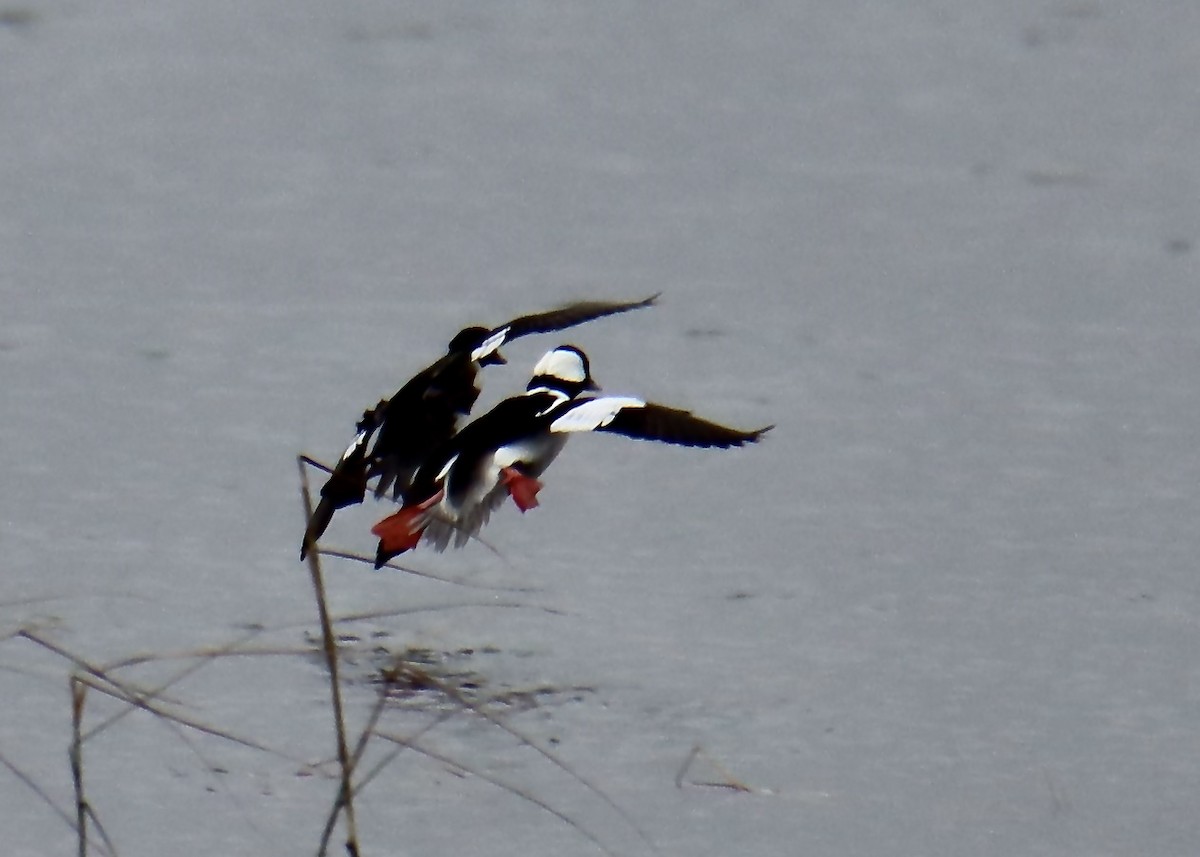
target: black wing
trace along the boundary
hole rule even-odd
[[[389,400],[382,410],[379,433],[370,455],[370,476],[380,476],[375,493],[378,498],[390,489],[397,500],[407,493],[416,470],[432,452],[454,436],[459,417],[469,413],[480,392],[476,384],[477,369],[466,353],[456,352],[445,356],[414,377]]]
[[[661,293],[657,293],[645,299],[631,302],[611,302],[587,301],[568,304],[550,311],[519,317],[495,328],[496,333],[508,327],[507,341],[529,335],[560,330],[574,326],[602,317],[641,308],[653,306]]]
[[[622,407],[606,424],[597,426],[594,430],[619,434],[636,439],[651,440],[686,446],[727,448],[756,442],[774,426],[748,431],[734,429],[696,416],[688,411],[647,402],[643,407]]]
[[[370,456],[370,475],[380,477],[375,490],[377,498],[391,489],[396,500],[405,495],[413,485],[417,470],[433,452],[449,442],[455,435],[459,418],[470,413],[480,393],[477,383],[478,368],[469,351],[454,350],[415,376],[390,399],[382,414],[378,437]],[[569,304],[547,312],[519,317],[494,329],[493,335],[500,334],[494,347],[517,337],[567,328],[601,317],[653,305],[658,294],[639,301],[629,302],[586,301]]]
[[[320,492],[320,499],[306,527],[300,554],[302,561],[306,556],[310,545],[314,545],[324,533],[337,510],[363,502],[365,495],[368,477],[367,449],[374,433],[379,426],[385,403],[381,401],[376,408],[365,411],[357,426],[357,433],[353,442],[335,465]]]

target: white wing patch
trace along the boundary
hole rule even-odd
[[[368,430],[363,430],[358,433],[350,444],[343,453],[339,461],[344,461],[350,457],[366,440],[368,434]]]
[[[477,362],[496,351],[505,341],[511,328],[507,326],[492,334],[473,350],[471,354],[472,361]]]
[[[561,391],[552,389],[547,387],[536,387],[528,391],[526,395],[533,394],[545,394],[553,397],[554,401],[541,410],[537,412],[536,416],[540,417],[559,407],[570,400],[569,395]]]
[[[436,476],[436,481],[440,482],[446,478],[450,470],[459,458],[458,454],[456,453],[448,460]]]
[[[639,399],[631,397],[614,397],[591,399],[571,408],[564,414],[553,421],[550,427],[551,432],[572,432],[591,431],[608,425],[621,410],[645,407],[646,403]]]

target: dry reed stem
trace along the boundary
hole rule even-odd
[[[69,759],[74,790],[76,811],[75,824],[78,845],[77,852],[80,857],[87,857],[87,805],[83,785],[82,758],[82,717],[87,688],[72,674],[70,681],[72,708],[72,741],[69,752]]]
[[[655,854],[660,853],[658,848],[632,817],[598,786],[575,770],[553,752],[545,748],[495,714],[486,710],[482,705],[469,699],[448,683],[410,664],[399,664],[394,674],[407,676],[413,683],[433,688],[465,709],[469,710],[516,739],[522,746],[526,746],[558,768],[609,807],[638,837]],[[453,762],[453,764],[468,770],[462,763]]]
[[[308,762],[257,741],[172,712],[162,706],[182,704],[163,697],[164,692],[215,660],[227,657],[312,654],[311,647],[245,647],[249,640],[268,629],[256,626],[251,632],[223,646],[201,648],[184,652],[137,654],[99,667],[24,626],[4,638],[22,637],[74,664],[70,679],[72,714],[72,739],[69,753],[75,800],[74,820],[42,789],[1,755],[0,763],[43,799],[76,832],[78,857],[87,857],[89,844],[112,856],[117,853],[85,791],[84,746],[89,740],[135,710],[143,710],[167,724],[187,741],[178,727],[200,732],[306,766]],[[378,729],[388,696],[385,685],[351,753],[348,741],[339,674],[339,654],[333,624],[466,606],[504,607],[529,609],[532,605],[516,603],[450,604],[376,611],[330,617],[319,555],[369,562],[368,558],[317,549],[309,543],[308,564],[318,610],[336,730],[340,784],[318,853],[324,856],[339,814],[346,818],[346,850],[350,857],[360,857],[353,799],[406,748],[507,791],[557,817],[609,855],[614,853],[587,827],[533,793],[416,743],[420,738],[462,710],[473,712],[529,747],[609,806],[656,854],[658,849],[625,811],[595,785],[553,754],[447,683],[411,665],[403,663],[392,675],[404,675],[439,692],[457,705],[408,738]],[[155,661],[196,660],[152,689],[116,678],[114,671]],[[86,700],[90,690],[124,703],[126,707],[90,729],[84,730]],[[355,784],[354,775],[373,735],[398,745]],[[325,467],[300,455],[301,490],[306,516],[311,516],[312,500],[304,464]],[[411,569],[397,568],[444,582],[485,589],[523,591],[445,579]],[[545,612],[563,615],[552,608],[533,606]]]
[[[360,857],[353,800],[351,759],[348,748],[340,685],[337,648],[328,609],[319,555],[314,544],[306,543],[307,553],[306,561],[310,572],[322,631],[324,651],[330,682],[331,701],[335,722],[337,753],[341,776],[341,790],[345,797],[343,804],[343,815],[346,826],[346,849],[350,857]],[[305,465],[306,457],[299,455],[298,460],[306,526],[313,513],[312,498]],[[324,843],[318,852],[319,857],[324,857],[326,849]]]
[[[153,702],[154,697],[152,693],[131,683],[122,682],[88,661],[28,630],[20,632],[25,638],[55,653],[74,664],[82,672],[72,675],[72,681],[84,684],[88,688],[156,716],[196,731],[300,764],[306,764],[305,760],[260,742],[167,710]],[[83,741],[87,740],[88,735],[80,735]]]
[[[610,857],[618,857],[617,853],[604,844],[598,835],[565,813],[521,786],[515,785],[493,775],[418,744],[415,738],[408,738],[383,732],[376,732],[379,737],[416,752],[444,765],[480,779],[520,798],[543,810],[572,828],[604,853]]]
[[[352,756],[352,768],[357,770],[378,722],[386,706],[387,698],[385,685],[381,690],[366,723],[361,731]],[[323,830],[319,850],[323,852],[326,849],[336,823],[337,815],[349,797],[345,789],[347,784],[343,783],[336,797]],[[356,786],[351,783],[354,795],[360,793],[382,768],[378,764]],[[390,754],[384,761],[383,767],[397,756],[399,752]],[[434,724],[441,722],[441,717]]]
[[[721,764],[703,749],[700,744],[696,744],[691,749],[677,773],[674,781],[677,788],[681,789],[686,785],[701,787],[718,788],[752,794],[764,794],[763,790],[752,787],[735,777]],[[698,758],[703,758],[724,779],[717,781],[706,781],[684,780]]]
[[[72,741],[69,752],[69,756],[75,799],[76,812],[74,825],[77,835],[77,857],[87,857],[89,840],[88,833],[88,820],[91,819],[109,854],[115,855],[116,851],[89,802],[85,794],[83,772],[83,744],[82,725],[88,685],[84,678],[72,674],[69,680],[71,695],[72,725]]]
[[[76,822],[69,813],[56,803],[46,790],[39,785],[31,776],[18,767],[5,756],[0,753],[0,765],[6,768],[17,780],[23,784],[49,806],[54,813],[72,830],[76,830]]]
[[[378,569],[396,570],[416,576],[461,587],[493,591],[520,592],[535,591],[526,587],[513,587],[497,585],[475,583],[461,578],[444,577],[433,573],[398,564],[394,561],[388,561]],[[316,548],[317,552],[324,556],[352,561],[364,564],[374,568],[374,558],[363,554],[333,549]]]

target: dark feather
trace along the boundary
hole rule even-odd
[[[358,430],[367,432],[365,440],[337,464],[321,492],[322,499],[307,527],[302,553],[322,535],[336,510],[362,502],[369,479],[379,478],[374,490],[377,498],[390,491],[395,499],[407,499],[422,465],[453,440],[460,418],[469,414],[481,392],[477,384],[480,364],[470,358],[474,349],[491,335],[507,329],[503,341],[533,334],[564,329],[598,318],[654,305],[659,294],[634,302],[585,301],[568,304],[546,312],[522,316],[489,331],[481,327],[464,328],[451,342],[449,352],[413,377],[396,394],[363,414]],[[504,362],[497,350],[480,360],[484,365]],[[368,455],[367,446],[373,434],[375,442]]]
[[[541,313],[522,316],[496,328],[497,332],[505,327],[510,329],[506,339],[511,340],[523,336],[560,330],[581,324],[594,319],[631,310],[653,306],[661,293],[657,293],[643,300],[631,302],[611,302],[587,301],[568,304],[553,310]]]
[[[459,417],[469,412],[480,392],[476,384],[477,369],[467,353],[457,352],[445,356],[415,376],[390,399],[382,410],[379,434],[371,453],[370,475],[379,477],[375,494],[382,497],[390,488],[396,499],[406,494],[416,469],[432,451],[453,437]]]
[[[357,426],[356,442],[335,465],[320,492],[320,500],[307,525],[301,548],[301,559],[305,558],[309,545],[315,544],[324,533],[337,510],[362,502],[365,496],[368,477],[367,450],[373,435],[379,425],[384,404],[382,401],[376,408],[365,411]]]
[[[699,417],[685,410],[649,403],[642,407],[631,407],[620,410],[607,425],[597,427],[597,431],[615,433],[637,439],[658,441],[687,446],[728,448],[758,441],[772,426],[750,431],[744,431],[727,427]]]

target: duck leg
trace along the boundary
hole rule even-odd
[[[516,504],[522,513],[539,505],[537,495],[543,485],[538,480],[523,473],[514,466],[501,469],[501,480]]]

